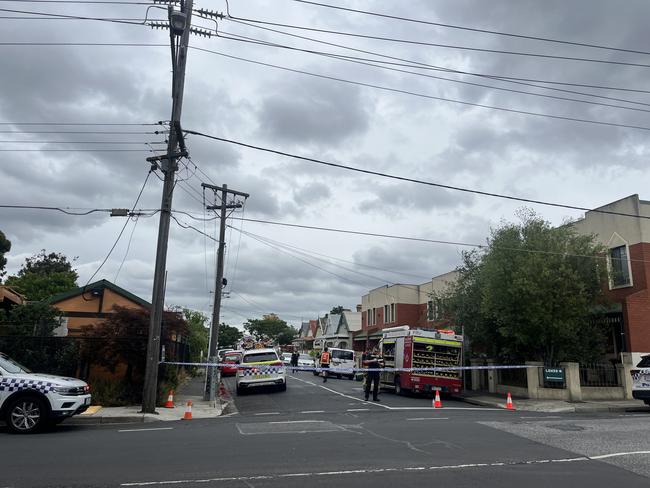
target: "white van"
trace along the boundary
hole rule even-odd
[[[328,347],[328,350],[331,355],[331,361],[328,376],[331,377],[335,376],[339,378],[343,376],[353,380],[355,377],[354,369],[355,365],[355,351],[347,349]],[[314,370],[314,375],[318,375],[320,373]],[[315,361],[315,366],[318,367],[317,358]]]
[[[642,356],[641,360],[636,367],[641,369],[633,369],[631,372],[633,382],[632,389],[633,398],[643,401],[645,404],[650,406],[650,355]]]

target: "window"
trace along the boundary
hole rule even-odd
[[[354,352],[349,350],[333,350],[332,353],[332,358],[334,359],[343,360],[347,360],[351,361],[354,360]]]
[[[279,359],[275,352],[263,352],[259,353],[253,353],[244,355],[243,360],[244,363],[253,363],[273,361],[278,361]]]
[[[629,265],[626,246],[621,246],[610,249],[611,279],[611,283],[612,287],[630,286],[631,284]]]
[[[390,315],[390,309],[389,305],[384,305],[384,323],[388,323],[392,322]]]
[[[367,324],[369,327],[373,325],[374,319],[374,309],[368,309],[367,314]]]
[[[395,303],[393,303],[390,305],[391,315],[391,322],[396,322],[396,307]]]

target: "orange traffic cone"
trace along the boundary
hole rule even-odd
[[[515,410],[514,404],[513,404],[510,392],[508,392],[507,397],[506,405],[506,409],[511,410]]]
[[[436,408],[442,408],[442,403],[440,397],[439,390],[436,390],[435,395],[435,397],[433,403],[433,407]]]
[[[193,404],[191,400],[188,400],[185,413],[184,414],[183,420],[192,420],[192,406]]]
[[[164,406],[164,408],[174,408],[174,400],[173,398],[174,394],[173,390],[169,390],[168,397],[168,398]]]

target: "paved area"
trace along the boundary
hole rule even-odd
[[[477,406],[443,398],[443,409],[432,409],[430,398],[402,397],[383,392],[380,403],[363,402],[360,382],[331,379],[325,384],[307,372],[290,376],[287,392],[262,390],[235,397],[221,417],[183,422],[161,422],[142,425],[69,425],[64,423],[51,431],[31,436],[11,436],[0,429],[0,460],[3,488],[174,486],[182,488],[209,487],[281,487],[328,486],[383,487],[433,485],[461,487],[492,487],[513,486],[567,488],[579,486],[610,488],[617,485],[634,488],[650,486],[650,480],[643,466],[650,465],[649,414],[523,412]],[[232,388],[232,378],[225,381]]]
[[[186,410],[188,401],[192,401],[192,417],[195,419],[219,417],[228,402],[219,400],[212,402],[203,400],[203,391],[204,379],[201,375],[190,379],[180,387],[174,398],[174,408],[157,408],[157,414],[144,414],[140,412],[141,406],[111,407],[91,407],[85,412],[66,421],[67,424],[114,424],[148,422],[165,421],[176,421],[183,418]]]
[[[517,410],[526,411],[532,411],[552,413],[585,412],[614,412],[641,411],[650,412],[650,407],[645,406],[644,403],[638,400],[619,400],[591,401],[571,402],[559,400],[538,400],[513,398],[514,404]],[[506,395],[485,395],[469,394],[464,396],[464,400],[468,403],[483,406],[501,408],[505,408],[506,400]]]

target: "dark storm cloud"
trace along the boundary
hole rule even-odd
[[[370,101],[362,95],[361,90],[322,81],[313,81],[289,82],[285,80],[281,86],[276,87],[275,92],[263,100],[258,116],[260,133],[270,140],[306,145],[311,143],[324,144],[336,144],[355,136],[361,135],[368,129],[370,108]]]

